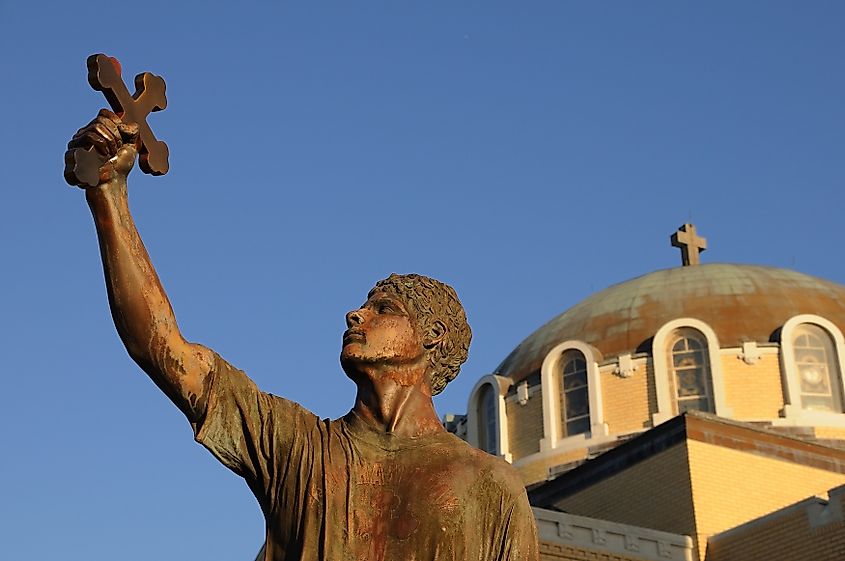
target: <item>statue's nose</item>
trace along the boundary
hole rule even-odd
[[[363,321],[363,317],[360,312],[360,310],[354,310],[346,313],[346,319],[347,327],[351,328],[352,326],[360,325]]]

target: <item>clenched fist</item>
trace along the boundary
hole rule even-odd
[[[107,183],[119,179],[124,180],[133,167],[137,153],[138,125],[133,123],[123,123],[118,115],[108,110],[102,108],[96,118],[82,128],[78,130],[68,144],[68,150],[65,156],[66,162],[72,159],[71,155],[75,149],[86,149],[92,148],[106,161],[99,169],[99,184]],[[71,180],[66,169],[66,179]]]

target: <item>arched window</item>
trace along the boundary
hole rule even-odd
[[[480,398],[478,401],[478,438],[480,447],[487,452],[496,455],[498,454],[498,440],[496,420],[497,415],[495,399],[496,400],[492,385],[488,384],[482,388]]]
[[[683,317],[666,322],[655,334],[652,345],[652,356],[654,363],[654,380],[658,411],[652,415],[652,422],[656,426],[685,411],[694,410],[707,411],[726,418],[733,417],[732,409],[727,405],[720,355],[721,346],[715,332],[708,324],[695,318]]]
[[[707,341],[704,335],[696,330],[689,328],[677,329],[670,339],[669,358],[668,362],[672,373],[671,377],[674,385],[677,404],[678,414],[691,410],[710,412],[715,412],[712,387],[712,379]]]
[[[543,407],[543,438],[540,442],[540,452],[556,449],[566,450],[584,446],[584,439],[600,439],[609,435],[609,429],[604,420],[601,381],[598,364],[602,359],[598,350],[583,341],[568,340],[558,344],[548,351],[541,366],[541,376]]]
[[[799,381],[801,405],[802,409],[839,413],[843,412],[842,401],[842,389],[840,383],[841,376],[835,354],[833,341],[829,334],[817,324],[803,323],[795,327],[792,338],[793,358]]]
[[[471,392],[467,407],[467,442],[476,447],[511,462],[507,408],[505,402],[505,398],[512,383],[511,379],[492,374],[481,377]]]
[[[584,433],[590,431],[590,420],[589,399],[587,377],[587,363],[584,354],[577,350],[571,349],[564,352],[561,362],[562,366],[561,380],[562,386],[561,428],[563,437]]]

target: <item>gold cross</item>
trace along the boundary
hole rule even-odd
[[[683,266],[697,265],[700,264],[700,253],[706,250],[707,246],[706,239],[698,236],[694,225],[688,223],[681,226],[676,233],[672,233],[671,238],[671,246],[681,248],[682,262]]]

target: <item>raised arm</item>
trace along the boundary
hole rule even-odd
[[[129,210],[127,196],[127,176],[134,164],[136,156],[135,142],[137,127],[122,123],[116,115],[104,109],[92,122],[78,131],[69,144],[69,148],[94,146],[97,150],[111,158],[100,170],[99,186],[86,189],[86,197],[95,222],[103,265],[111,313],[119,335],[131,357],[192,422],[199,420],[205,413],[209,375],[213,361],[213,353],[205,347],[186,341],[179,331],[172,308],[139,235]]]

